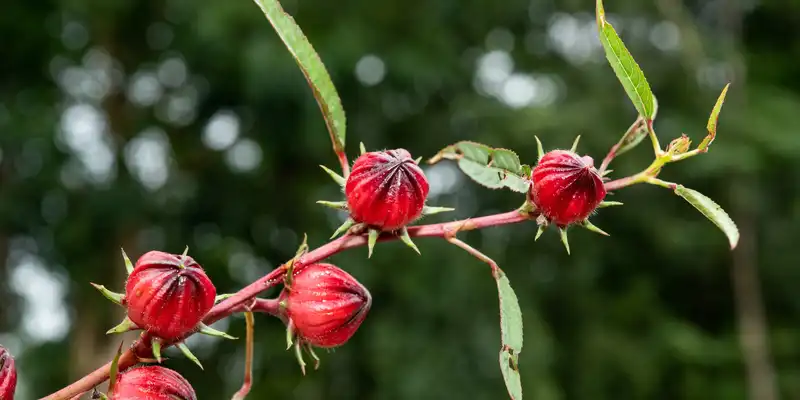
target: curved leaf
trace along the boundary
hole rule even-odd
[[[735,248],[739,239],[739,232],[735,223],[723,209],[719,205],[709,198],[701,193],[683,186],[679,184],[675,189],[675,193],[686,200],[725,233],[730,243],[731,249]]]
[[[314,49],[292,17],[283,10],[278,0],[254,0],[272,25],[298,64],[310,86],[319,105],[326,123],[334,148],[337,153],[343,152],[345,147],[346,119],[343,107],[340,98],[324,65]]]
[[[522,390],[518,364],[518,360],[523,344],[522,315],[516,294],[511,287],[508,278],[500,268],[493,268],[493,274],[497,282],[500,307],[500,321],[502,344],[499,359],[502,374],[511,399],[522,400]]]
[[[654,97],[647,81],[642,71],[611,24],[606,21],[602,0],[596,0],[596,17],[600,40],[604,48],[607,59],[639,114],[651,121],[655,116],[655,106]]]
[[[526,193],[529,189],[530,183],[528,179],[530,172],[530,168],[522,164],[517,154],[510,150],[504,149],[495,149],[479,143],[462,141],[443,149],[435,156],[428,161],[431,165],[443,159],[458,160],[458,166],[465,174],[478,183],[488,188],[494,189],[507,188],[520,193]]]
[[[707,148],[711,144],[715,138],[717,130],[717,126],[718,118],[728,90],[730,86],[730,83],[725,86],[717,100],[713,108],[708,121],[707,126],[708,134],[697,148],[702,150]]]

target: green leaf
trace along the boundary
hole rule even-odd
[[[492,155],[494,161],[493,166],[509,171],[515,174],[521,174],[521,165],[520,160],[516,153],[509,150],[503,149],[496,149]]]
[[[109,372],[109,393],[113,393],[118,377],[119,371],[119,361],[121,357],[122,353],[122,347],[125,341],[121,341],[116,353],[112,361]]]
[[[698,147],[700,150],[707,148],[714,140],[716,135],[718,118],[728,90],[730,86],[730,83],[725,86],[717,100],[713,108],[708,121],[707,126],[708,135],[704,139]]]
[[[624,44],[611,24],[606,21],[602,0],[596,0],[596,17],[600,40],[604,48],[607,59],[639,114],[651,121],[655,115],[655,105],[654,98],[649,85],[641,69]]]
[[[345,147],[346,119],[342,103],[334,85],[326,69],[319,56],[292,17],[283,10],[278,0],[254,0],[272,25],[298,64],[310,86],[323,114],[336,153],[342,153]]]
[[[500,307],[500,323],[502,345],[499,357],[501,371],[511,399],[522,400],[522,390],[518,364],[518,360],[523,344],[523,328],[522,315],[517,296],[511,287],[508,278],[500,268],[493,268],[493,274],[497,282]]]
[[[718,204],[706,196],[692,189],[687,188],[679,184],[675,189],[675,193],[686,200],[725,233],[730,243],[731,249],[735,248],[739,239],[739,231],[733,220],[729,216]]]
[[[530,167],[521,164],[518,155],[511,150],[503,149],[495,149],[479,143],[462,141],[441,150],[437,155],[430,159],[428,163],[435,163],[443,159],[458,160],[458,166],[465,174],[478,183],[488,188],[495,189],[507,188],[520,193],[526,193],[529,189],[530,183],[528,179],[530,175]]]
[[[643,118],[644,117],[639,117],[631,126],[619,141],[618,146],[619,146],[615,153],[615,158],[634,148],[642,142],[648,135],[647,125]]]

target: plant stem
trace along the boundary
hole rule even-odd
[[[342,174],[345,179],[349,176],[350,171],[349,162],[346,154],[343,150],[341,151],[337,151],[336,153],[337,157],[342,169]]]
[[[507,212],[469,219],[443,223],[413,226],[407,228],[410,237],[429,237],[454,238],[458,232],[512,224],[534,219],[534,216],[515,210]],[[240,290],[233,295],[214,306],[202,322],[209,325],[234,313],[243,311],[246,303],[251,302],[262,292],[282,283],[288,264],[283,264],[268,274]],[[364,235],[345,235],[305,254],[295,261],[294,267],[312,264],[345,250],[366,245],[368,238]],[[68,400],[81,393],[85,393],[108,379],[111,363],[109,362],[70,385],[40,400]],[[134,365],[144,358],[152,358],[151,339],[149,333],[144,333],[119,359],[119,370],[122,371]],[[271,303],[267,300],[256,300],[254,310],[270,313],[277,312],[277,303]],[[386,233],[379,237],[379,241],[398,240],[399,236]],[[164,343],[163,349],[186,338],[182,338],[174,342]]]
[[[254,317],[252,311],[247,311],[244,313],[247,327],[246,336],[245,370],[243,383],[240,389],[232,398],[232,400],[244,400],[249,393],[252,385],[252,369],[254,346]]]

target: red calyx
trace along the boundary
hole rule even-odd
[[[199,264],[189,256],[171,254],[158,251],[151,251],[140,257],[128,279],[123,303],[128,311],[128,318],[141,328],[160,338],[168,340],[178,339],[193,330],[214,305],[216,289]]]
[[[421,215],[429,190],[429,184],[422,170],[412,158],[405,148],[385,151],[364,153],[356,160],[345,184],[345,192],[352,219],[357,222],[366,224],[385,231],[391,231],[401,228],[416,219]]]
[[[552,223],[562,226],[584,220],[592,213],[604,198],[606,193],[602,178],[594,167],[592,158],[588,156],[581,157],[572,151],[560,150],[553,150],[544,155],[532,172],[532,178],[533,184],[529,193],[529,198],[540,212]]]
[[[368,290],[349,274],[333,265],[324,263],[305,266],[294,272],[290,287],[285,288],[280,297],[285,314],[294,333],[302,340],[314,346],[328,348],[341,346],[351,338],[366,317],[371,305],[371,296]]]
[[[13,400],[17,381],[17,377],[14,359],[8,351],[4,347],[0,346],[0,400]]]
[[[110,400],[197,400],[196,393],[188,381],[175,371],[159,366],[143,366],[130,369],[120,374],[110,396]]]

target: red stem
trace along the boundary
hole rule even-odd
[[[459,232],[517,223],[533,219],[530,215],[515,210],[504,213],[451,222],[407,227],[410,237],[439,237],[448,239],[453,237]],[[245,303],[254,299],[262,292],[282,283],[287,266],[284,264],[213,307],[203,320],[205,324],[209,325],[232,314],[245,310]],[[325,259],[344,250],[368,244],[365,235],[345,235],[305,254],[296,261],[295,266],[312,264]],[[109,362],[70,385],[40,400],[69,400],[75,396],[89,391],[108,379],[111,363]],[[140,358],[152,358],[150,334],[144,333],[128,350],[123,353],[119,361],[119,371],[124,370],[138,363]],[[278,304],[258,299],[252,309],[271,314],[277,310]],[[382,241],[397,240],[398,236],[390,234],[384,234],[377,240]],[[162,349],[174,343],[164,343]],[[181,342],[184,338],[175,341]]]
[[[350,172],[350,168],[346,153],[342,150],[343,151],[337,151],[336,154],[342,169],[343,177],[347,178]]]

